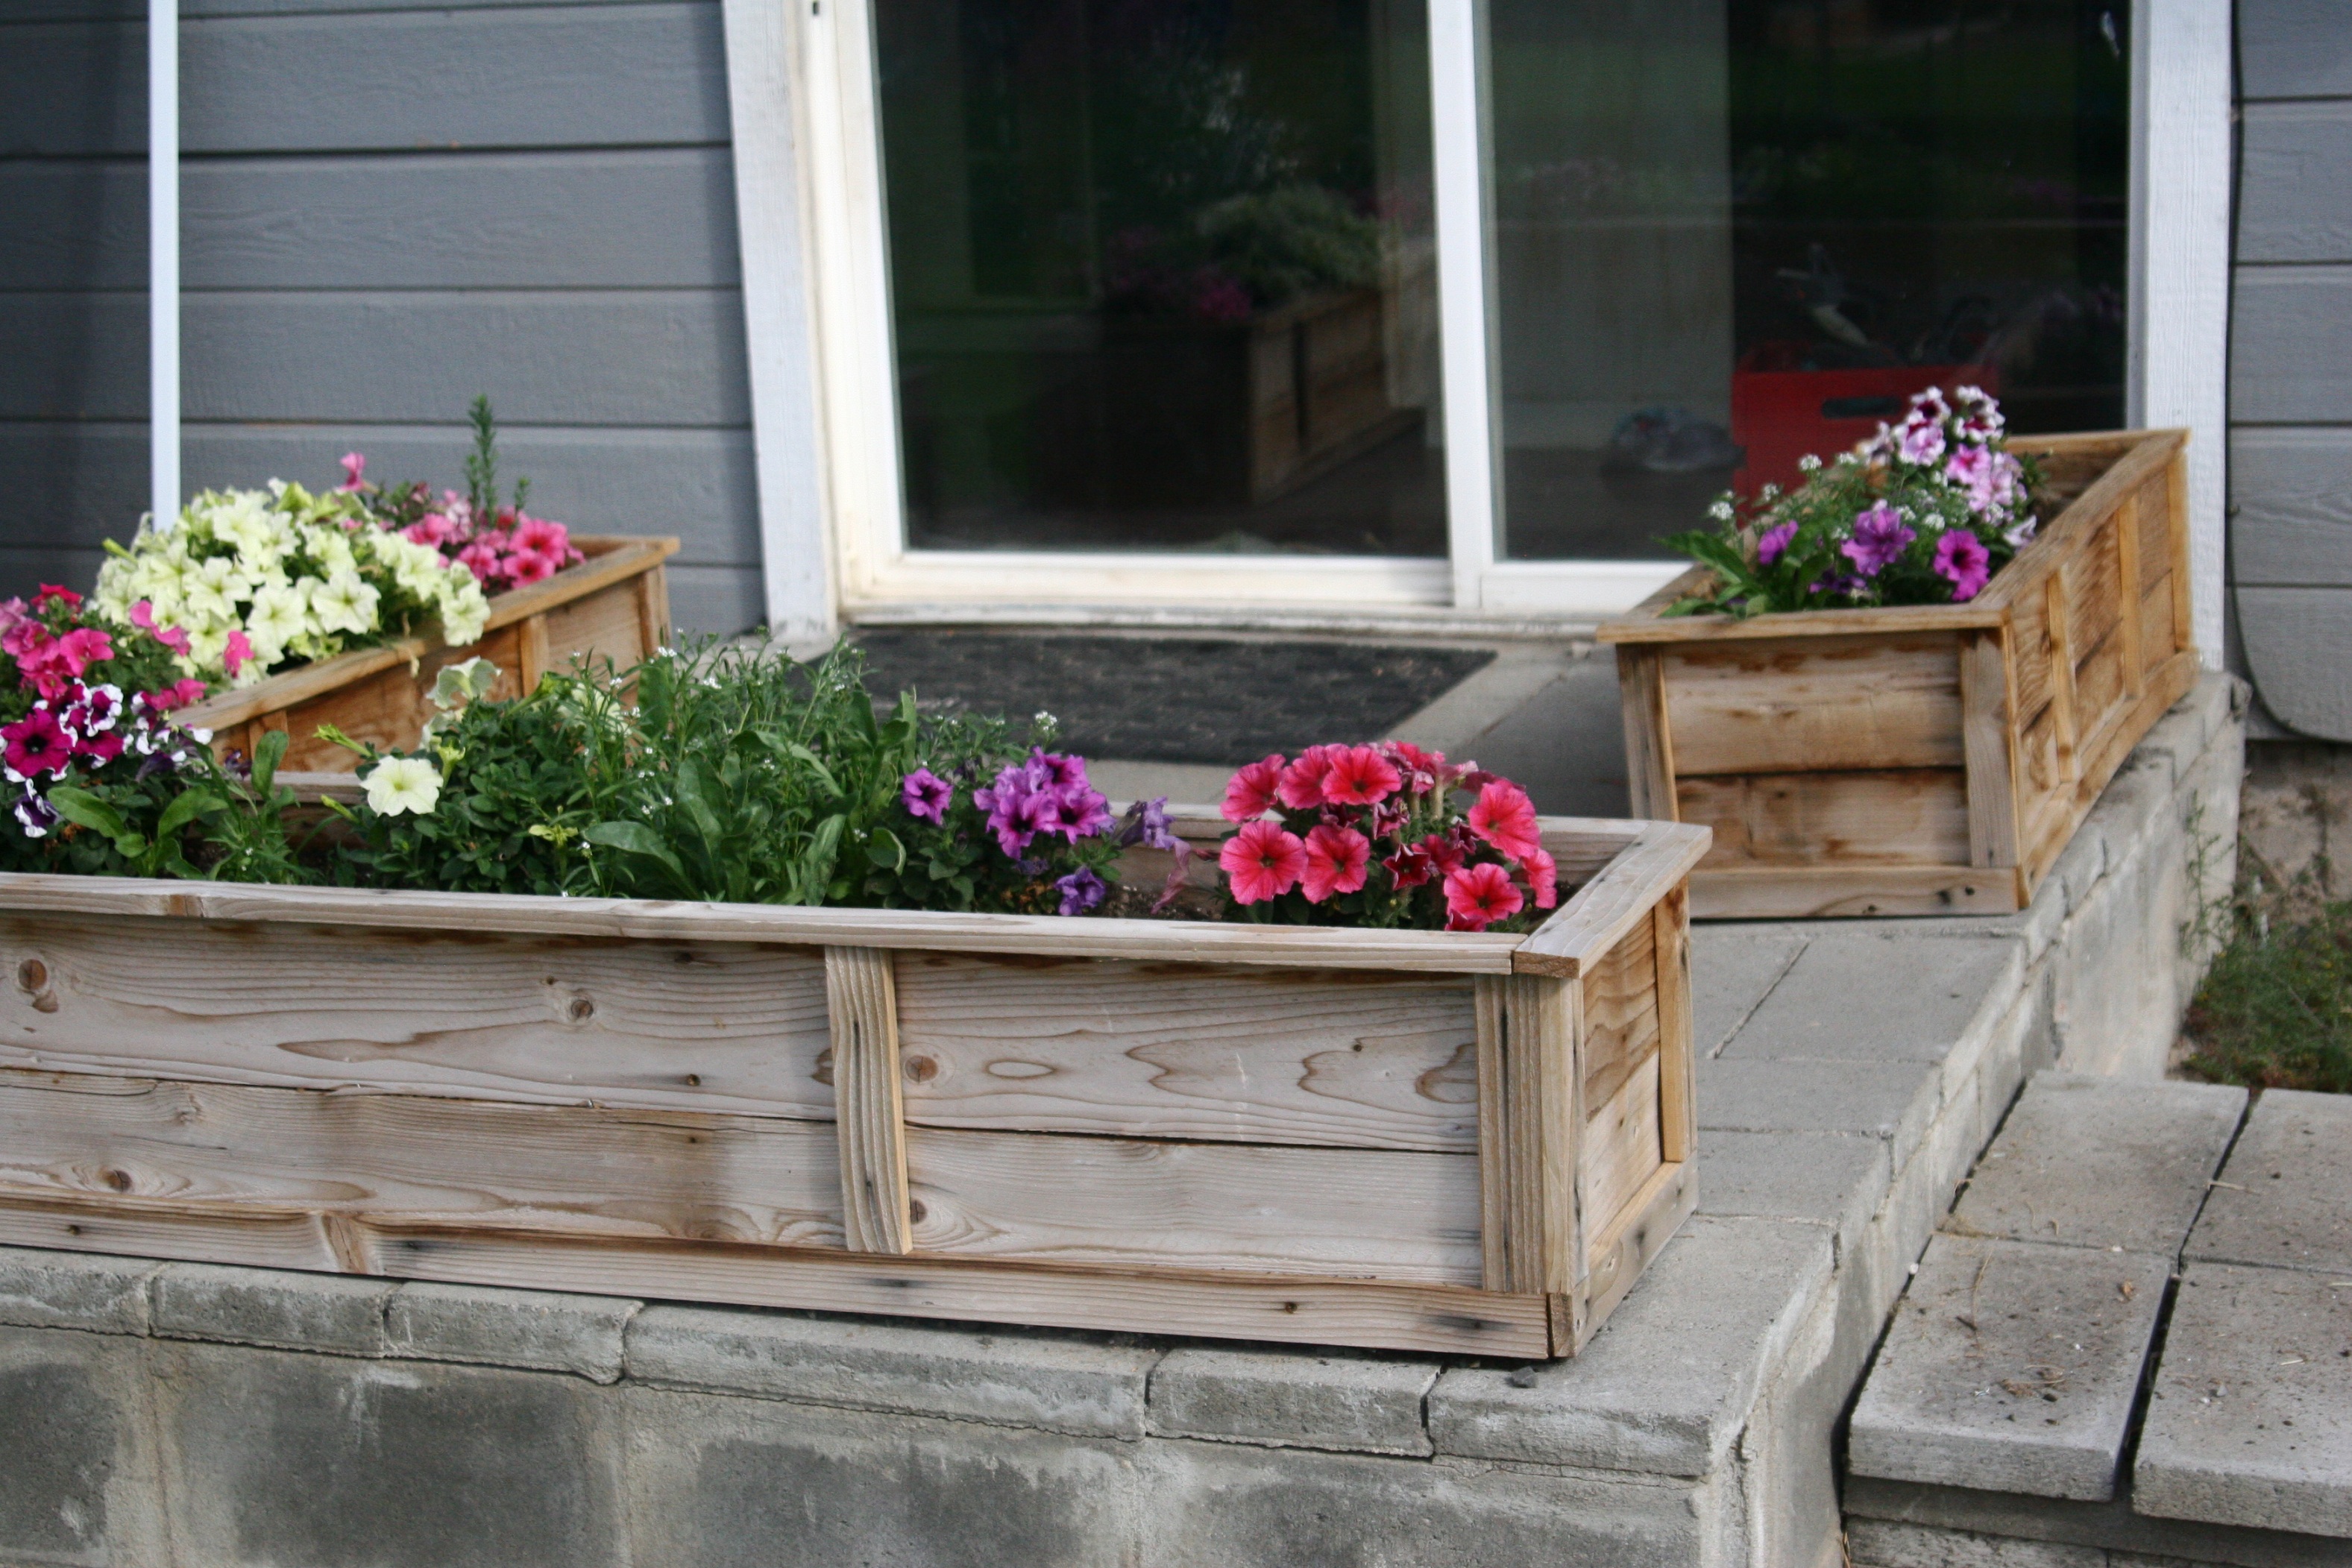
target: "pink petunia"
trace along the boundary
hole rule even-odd
[[[438,549],[453,539],[457,527],[447,516],[438,513],[428,513],[400,531],[403,537],[412,542]]]
[[[1524,861],[1542,847],[1533,802],[1522,789],[1507,780],[1498,779],[1485,785],[1467,816],[1469,827],[1478,837],[1513,859]]]
[[[243,664],[254,659],[254,651],[247,635],[241,629],[233,629],[226,635],[223,654],[223,663],[226,672],[233,679],[237,675]]]
[[[904,777],[902,782],[902,804],[908,814],[935,824],[942,823],[952,802],[952,786],[926,767],[919,767]]]
[[[1548,852],[1538,849],[1521,859],[1521,863],[1528,875],[1536,906],[1540,909],[1551,909],[1558,904],[1557,875],[1557,862]]]
[[[39,585],[32,608],[37,612],[45,610],[51,601],[62,602],[69,609],[79,609],[83,601],[82,595],[62,586],[44,583]]]
[[[184,657],[190,653],[190,643],[186,632],[178,626],[161,626],[154,621],[151,601],[142,600],[133,604],[128,612],[134,626],[148,632],[156,641],[176,654]]]
[[[1396,889],[1404,891],[1425,884],[1438,873],[1437,864],[1423,844],[1405,845],[1383,860],[1382,864]]]
[[[1476,931],[1517,914],[1526,901],[1503,867],[1491,862],[1483,862],[1449,873],[1444,883],[1450,930]]]
[[[457,553],[456,559],[469,570],[478,582],[488,583],[499,567],[500,561],[497,545],[486,538],[478,538],[467,544]]]
[[[68,632],[58,638],[55,645],[58,659],[74,677],[81,677],[92,664],[110,660],[113,653],[110,634],[97,628],[80,627]]]
[[[1324,782],[1335,760],[1345,754],[1347,747],[1329,745],[1317,745],[1308,747],[1280,776],[1276,791],[1282,803],[1292,810],[1311,810],[1325,803]]]
[[[1344,749],[1333,758],[1322,782],[1323,800],[1341,805],[1362,806],[1376,804],[1397,790],[1402,780],[1399,770],[1370,746],[1360,746]]]
[[[157,712],[165,712],[194,703],[205,696],[206,689],[204,681],[191,677],[181,679],[170,686],[141,695],[141,701],[149,708]]]
[[[1984,545],[1971,531],[1958,528],[1944,534],[1937,542],[1933,569],[1953,583],[1952,601],[1962,602],[1972,599],[1983,589],[1990,574],[1990,553]]]
[[[366,459],[358,451],[345,454],[339,461],[345,474],[345,480],[339,489],[344,492],[354,492],[362,488],[364,483],[363,476]]]
[[[520,550],[532,550],[554,561],[559,569],[582,559],[581,552],[571,545],[567,527],[562,523],[526,516],[518,519],[511,535],[511,548]]]
[[[1228,876],[1235,901],[1244,905],[1270,900],[1292,890],[1307,872],[1308,857],[1301,840],[1273,821],[1258,821],[1247,822],[1220,851],[1220,865]]]
[[[1277,788],[1286,759],[1277,752],[1236,770],[1227,786],[1220,810],[1226,820],[1239,823],[1261,817],[1275,804]]]
[[[554,575],[559,569],[559,561],[549,556],[534,550],[516,550],[504,557],[502,562],[502,574],[511,586],[521,587],[542,581]]]
[[[1900,432],[1898,451],[1905,461],[1919,465],[1931,465],[1945,453],[1947,441],[1941,423],[1934,417],[1924,418],[1915,413]]]
[[[1303,891],[1310,903],[1319,903],[1336,894],[1348,894],[1360,890],[1368,880],[1370,841],[1354,830],[1320,824],[1307,834],[1305,842],[1306,867],[1302,874]]]

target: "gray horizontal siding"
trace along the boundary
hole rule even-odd
[[[2242,117],[2242,157],[2239,202],[2238,259],[2242,263],[2352,262],[2352,100],[2247,105]],[[2352,31],[2352,13],[2347,13],[2345,26]]]
[[[2231,571],[2239,643],[2266,710],[2305,735],[2352,741],[2352,10],[2340,0],[2239,0],[2236,10],[2242,97],[2231,384]]]
[[[644,150],[236,159],[190,163],[182,175],[184,285],[193,290],[496,288],[524,280],[540,288],[733,287],[740,279],[730,155],[725,147]],[[147,183],[144,160],[0,160],[0,290],[144,289]]]
[[[2352,22],[2343,0],[2239,0],[2237,10],[2242,93],[2246,99],[2352,96]]]
[[[2352,423],[2352,266],[2319,267],[2240,267],[2235,277],[2231,333],[2231,415],[2238,423]]]
[[[453,148],[722,144],[729,139],[721,23],[718,0],[654,0],[654,4],[199,18],[182,23],[183,147],[187,153],[393,151]],[[0,28],[13,90],[0,96],[0,155],[142,154],[145,145],[143,27],[121,23],[59,23]]]
[[[737,290],[596,291],[565,292],[187,292],[183,301],[184,409],[187,420],[278,420],[330,423],[426,423],[452,419],[478,391],[488,394],[503,417],[520,423],[697,426],[749,424],[740,298]],[[142,419],[146,414],[145,295],[121,294],[0,294],[0,359],[21,354],[26,372],[0,379],[0,419]]]

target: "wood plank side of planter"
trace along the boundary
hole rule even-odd
[[[2193,683],[2197,659],[2179,602],[2186,571],[2181,431],[2018,438],[2019,448],[2039,452],[2062,510],[1971,604],[1767,615],[1744,621],[1661,614],[1706,580],[1698,568],[1599,634],[1618,647],[1629,765],[1647,810],[1717,829],[1716,845],[1692,883],[1695,915],[1735,918],[2007,912],[2023,905],[2133,745]]]
[[[587,559],[543,581],[494,598],[483,636],[473,643],[454,648],[431,634],[356,651],[275,675],[249,688],[222,693],[185,711],[184,721],[214,729],[217,743],[249,754],[264,734],[279,729],[290,737],[284,767],[295,771],[347,771],[353,755],[317,737],[320,725],[333,725],[355,739],[389,748],[412,747],[431,709],[425,698],[440,668],[478,655],[501,669],[494,695],[509,698],[531,688],[543,672],[570,668],[575,658],[608,658],[624,669],[659,647],[669,633],[664,561],[679,548],[676,538],[582,536],[575,540]]]

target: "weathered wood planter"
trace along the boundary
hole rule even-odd
[[[349,771],[358,760],[351,752],[316,737],[319,726],[331,723],[354,738],[387,748],[414,747],[433,710],[426,698],[440,668],[480,654],[500,667],[496,696],[511,697],[535,685],[541,672],[566,669],[576,655],[604,656],[625,669],[669,640],[669,613],[663,562],[680,547],[670,538],[574,537],[584,560],[544,580],[493,598],[483,637],[456,648],[431,635],[362,649],[277,674],[249,688],[220,694],[180,715],[185,723],[213,729],[216,744],[251,756],[263,733],[283,729],[289,737],[284,766],[292,770]]]
[[[0,1049],[0,1242],[397,1277],[842,1311],[1528,1356],[1572,1354],[1692,1207],[1692,1051],[1684,883],[1707,835],[1679,825],[1549,820],[1546,840],[1580,890],[1534,934],[1489,936],[299,889],[0,875],[0,974],[11,978]]]
[[[1705,582],[1697,568],[1598,634],[1617,647],[1633,807],[1638,815],[1710,826],[1714,846],[1692,880],[1693,914],[1701,917],[1782,917],[2002,912],[2023,907],[2128,751],[2194,682],[2183,431],[2020,438],[2018,449],[2039,452],[2062,513],[1969,604],[1770,614],[1738,622],[1723,617],[1660,618],[1659,612]]]

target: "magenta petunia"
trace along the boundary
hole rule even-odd
[[[1853,537],[1841,546],[1841,552],[1853,562],[1861,577],[1874,577],[1901,557],[1917,535],[1905,523],[1895,508],[1882,500],[1857,516],[1853,528]]]
[[[0,728],[0,744],[10,780],[23,783],[46,773],[62,777],[72,755],[72,741],[56,716],[43,706],[36,706],[16,723]]]
[[[925,767],[919,767],[902,779],[902,803],[910,815],[935,824],[942,824],[952,800],[952,786]]]
[[[1972,533],[1963,528],[1948,531],[1937,542],[1933,569],[1953,583],[1952,599],[1956,603],[1971,600],[1983,589],[1990,574],[1990,554],[1984,544]]]
[[[1760,566],[1769,567],[1777,563],[1798,531],[1798,524],[1794,521],[1787,521],[1769,528],[1759,538],[1757,545],[1757,560]]]

